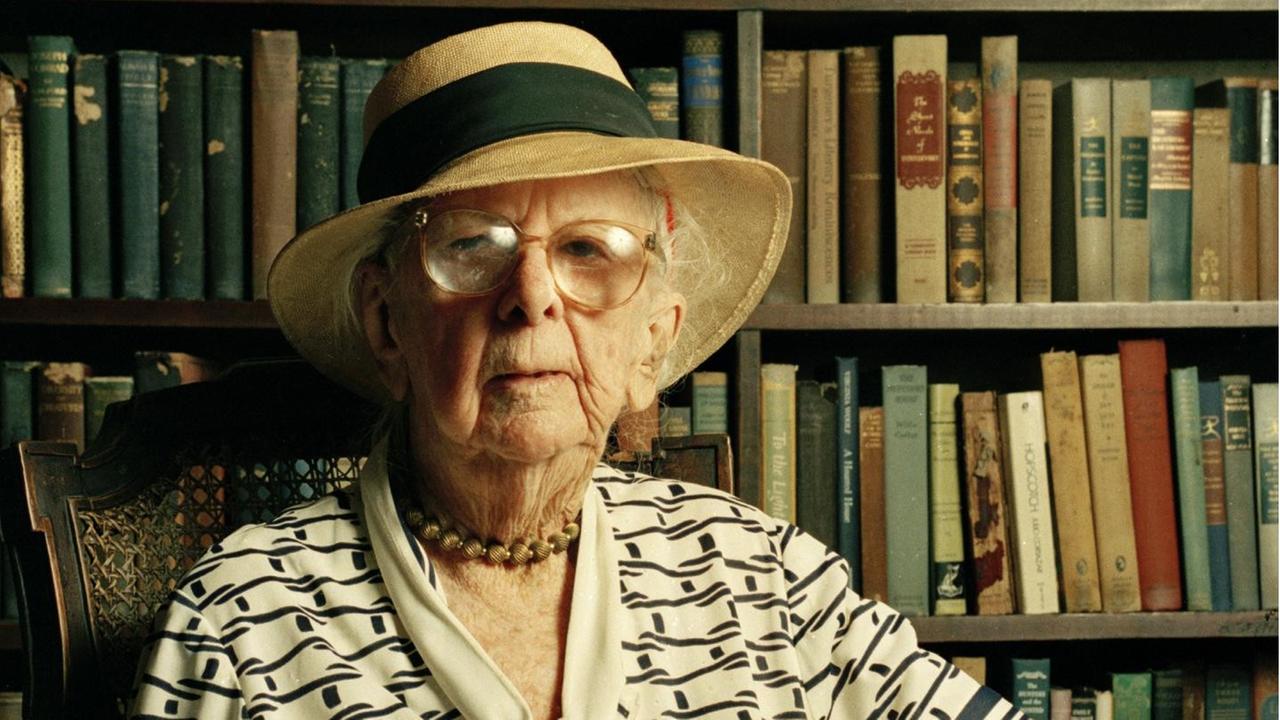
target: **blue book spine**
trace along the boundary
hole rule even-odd
[[[838,489],[837,539],[839,553],[849,562],[851,586],[856,592],[861,592],[862,583],[861,572],[859,454],[859,406],[858,361],[856,357],[837,357],[838,425],[837,442],[839,482]]]
[[[1205,487],[1206,522],[1208,534],[1211,595],[1211,606],[1214,611],[1231,611],[1232,605],[1229,541],[1226,511],[1223,466],[1223,428],[1221,383],[1217,381],[1201,381],[1199,385],[1202,451]]]

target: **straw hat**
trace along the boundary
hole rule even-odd
[[[491,26],[448,37],[409,56],[379,82],[366,102],[364,121],[365,150],[358,182],[362,204],[303,231],[281,250],[269,271],[268,292],[274,315],[290,343],[323,373],[373,400],[388,399],[363,336],[343,320],[353,268],[378,248],[387,220],[402,203],[449,192],[525,180],[579,176],[646,166],[655,167],[668,189],[705,229],[714,260],[725,266],[727,281],[708,294],[695,287],[678,287],[690,301],[682,331],[659,383],[663,388],[693,369],[731,336],[762,297],[784,248],[791,205],[790,188],[786,175],[770,164],[707,145],[657,137],[643,101],[634,93],[615,59],[595,37],[575,28],[551,23],[523,22]]]

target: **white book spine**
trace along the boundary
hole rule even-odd
[[[1005,441],[1004,453],[1008,475],[1008,489],[1013,533],[1014,567],[1019,612],[1026,614],[1059,613],[1057,572],[1046,446],[1046,433],[1042,393],[1038,391],[1002,394],[1000,406],[1001,431]]]

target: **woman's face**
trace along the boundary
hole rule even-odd
[[[406,248],[395,287],[389,293],[362,293],[368,327],[370,302],[386,301],[385,330],[385,342],[369,336],[392,394],[407,399],[419,439],[441,441],[467,455],[488,454],[522,462],[537,462],[577,445],[599,452],[616,417],[629,405],[648,404],[654,395],[657,368],[678,331],[684,300],[655,279],[659,265],[650,262],[650,278],[629,302],[608,310],[587,309],[560,295],[548,267],[545,244],[528,242],[511,277],[491,293],[475,296],[451,294],[434,284],[423,272],[418,247]],[[432,214],[452,209],[477,209],[504,216],[531,236],[545,236],[572,221],[604,219],[650,228],[654,219],[652,202],[629,175],[612,174],[580,178],[524,182],[455,193],[430,205]]]

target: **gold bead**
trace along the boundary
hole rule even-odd
[[[449,551],[456,549],[462,545],[462,538],[458,531],[454,529],[448,529],[440,536],[439,543],[442,548]]]
[[[534,540],[529,544],[536,561],[540,561],[544,560],[552,554],[552,546],[543,540]]]
[[[524,565],[531,559],[532,553],[527,545],[522,542],[515,542],[510,549],[510,561],[517,565]]]
[[[580,536],[580,528],[578,524],[574,523],[569,523],[564,527],[563,532],[569,537],[570,541],[575,540]]]
[[[422,526],[425,520],[423,513],[416,509],[410,509],[405,514],[407,523],[411,528],[416,529]]]
[[[474,559],[479,557],[485,553],[485,547],[483,542],[473,537],[466,540],[462,546],[462,553],[469,559]]]
[[[510,553],[506,547],[496,542],[492,542],[485,551],[485,555],[488,561],[496,564],[500,564],[504,562],[510,557]]]
[[[419,536],[426,541],[434,540],[440,537],[441,532],[441,528],[438,522],[434,520],[430,520],[419,526]]]
[[[558,553],[562,553],[566,551],[570,544],[571,540],[566,533],[560,532],[552,535],[549,539],[551,541],[553,552]]]

